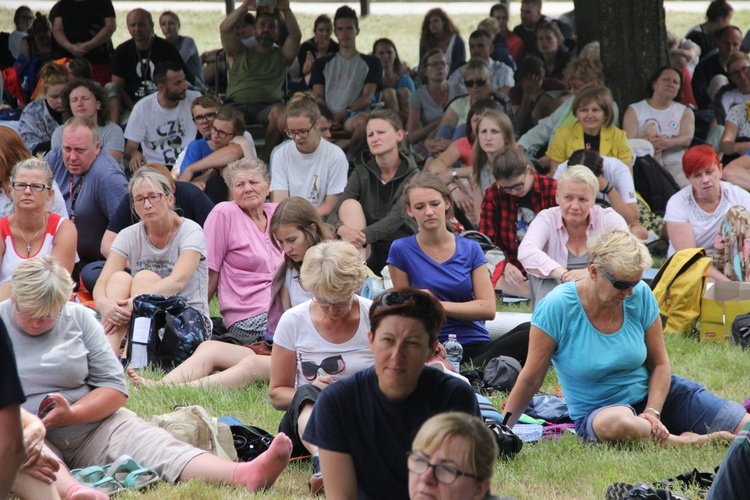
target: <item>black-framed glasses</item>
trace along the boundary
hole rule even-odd
[[[301,366],[303,375],[307,380],[312,381],[316,379],[318,375],[318,369],[322,369],[326,373],[330,375],[338,374],[344,371],[346,365],[341,355],[337,355],[323,359],[319,365],[312,361],[305,361],[301,362]]]
[[[132,198],[132,204],[139,206],[143,206],[147,199],[152,206],[160,202],[160,201],[164,195],[163,193],[155,193],[150,195],[142,197]]]
[[[480,87],[484,86],[487,82],[487,80],[485,79],[475,79],[473,80],[464,80],[464,86],[468,88],[476,86],[476,87]]]
[[[202,115],[198,115],[192,118],[195,123],[213,120],[217,114],[217,112],[210,112]]]
[[[32,184],[21,182],[13,182],[11,185],[14,190],[19,191],[24,191],[28,188],[30,188],[32,192],[41,192],[47,189],[51,189],[51,187],[44,184],[38,183],[30,183]]]
[[[228,132],[218,129],[214,126],[211,127],[212,136],[216,136],[222,139],[226,138],[228,136],[233,135],[234,132]]]
[[[287,136],[291,139],[294,139],[297,135],[301,139],[305,139],[309,134],[311,130],[315,127],[315,123],[311,127],[306,130],[291,130],[287,129],[285,132]]]
[[[605,276],[615,289],[620,290],[627,290],[637,285],[641,281],[629,281],[616,279],[612,276],[605,270],[599,266],[599,271]]]
[[[407,453],[407,466],[409,471],[418,475],[422,475],[431,468],[436,481],[446,485],[450,485],[454,483],[459,476],[464,476],[476,479],[480,479],[477,475],[465,472],[446,464],[435,464],[431,463],[418,451],[413,450]]]
[[[509,193],[520,190],[525,186],[526,180],[528,174],[527,170],[523,175],[523,180],[516,184],[509,186],[503,186],[498,183],[498,187],[500,188],[503,193]]]
[[[729,77],[732,78],[738,78],[743,75],[750,77],[750,66],[746,66],[746,67],[740,69],[729,73]]]

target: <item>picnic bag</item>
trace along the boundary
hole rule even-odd
[[[651,209],[653,213],[663,216],[665,212],[668,199],[680,190],[679,186],[670,173],[665,170],[651,155],[637,157],[634,164],[633,169],[634,184],[637,192],[641,195]]]
[[[493,244],[489,237],[479,231],[471,230],[461,233],[462,237],[469,239],[478,243],[486,258],[489,272],[493,286],[495,286],[502,275],[506,261],[506,256],[503,250]]]
[[[223,458],[237,462],[238,458],[233,441],[232,432],[229,426],[210,416],[206,409],[198,405],[177,407],[170,413],[153,416],[151,422],[155,425],[165,430],[178,440]]]
[[[734,343],[740,346],[745,351],[750,345],[750,313],[746,314],[738,315],[734,320],[730,329],[730,335]]]
[[[210,337],[203,315],[196,309],[188,305],[185,299],[179,295],[169,296],[144,294],[133,298],[133,311],[128,333],[128,346],[127,353],[130,365],[134,368],[141,368],[147,364],[152,364],[167,372],[185,361],[203,341]]]
[[[651,287],[659,306],[665,333],[680,333],[691,336],[696,322],[700,316],[701,304],[708,269],[712,262],[711,258],[706,256],[705,250],[701,248],[689,248],[677,252],[668,259],[651,282]]]

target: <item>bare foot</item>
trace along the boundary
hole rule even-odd
[[[727,431],[719,431],[710,434],[702,435],[691,432],[686,432],[679,435],[670,435],[668,440],[669,444],[684,445],[703,445],[711,442],[724,443],[731,443],[737,436]]]
[[[108,500],[109,498],[107,494],[85,486],[83,484],[77,483],[70,486],[65,493],[65,498],[68,500]]]
[[[147,387],[151,387],[157,385],[157,381],[150,380],[137,374],[131,367],[127,367],[126,372],[131,381],[136,388]]]
[[[271,486],[285,468],[289,462],[292,450],[292,440],[283,433],[278,433],[267,450],[251,462],[241,463],[235,469],[233,476],[233,482],[238,485],[243,485],[250,491],[254,491],[267,488]]]

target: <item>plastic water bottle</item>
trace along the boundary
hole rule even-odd
[[[447,354],[447,359],[453,366],[456,373],[460,373],[460,365],[462,360],[463,354],[463,348],[461,344],[457,341],[455,334],[449,334],[448,341],[444,344]]]

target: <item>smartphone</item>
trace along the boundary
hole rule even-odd
[[[52,410],[58,405],[58,402],[52,398],[52,393],[48,393],[45,397],[40,404],[38,410],[37,414],[38,418],[42,419]]]

